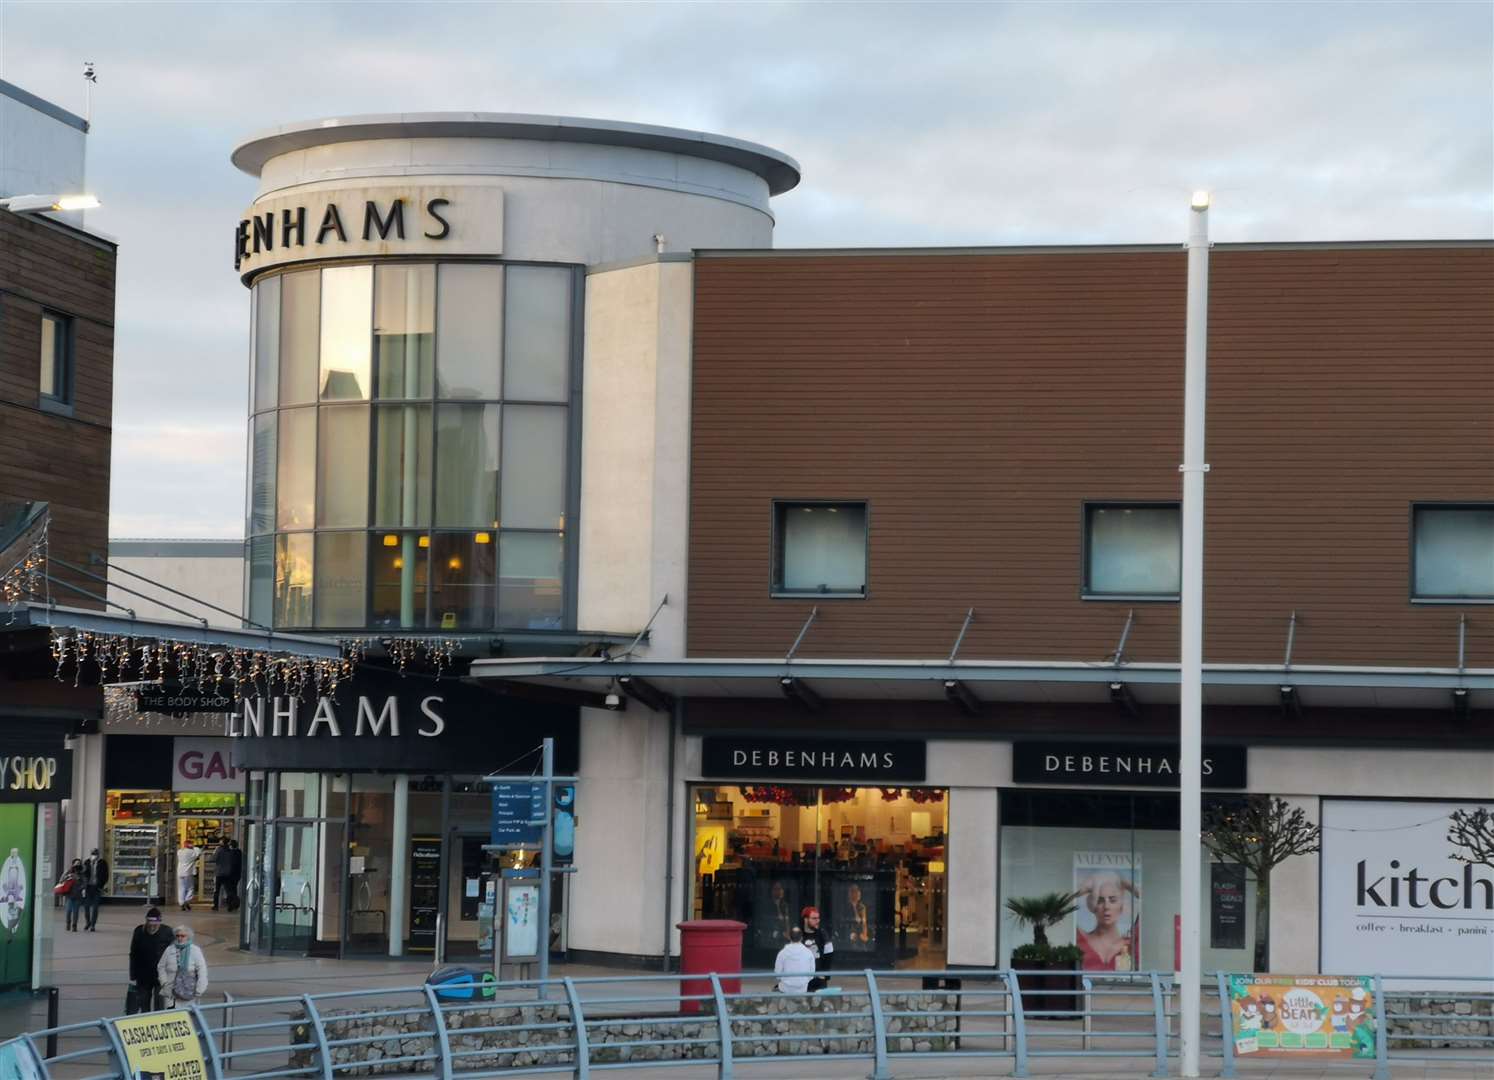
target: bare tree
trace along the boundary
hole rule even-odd
[[[1447,841],[1459,849],[1449,857],[1464,863],[1494,867],[1494,812],[1487,808],[1481,808],[1474,810],[1456,810],[1451,814]]]
[[[1256,894],[1254,971],[1269,972],[1269,915],[1271,870],[1290,857],[1319,852],[1320,828],[1308,820],[1303,809],[1292,807],[1279,797],[1252,794],[1240,802],[1227,802],[1205,807],[1202,840],[1209,850],[1223,861],[1242,865],[1255,880]]]

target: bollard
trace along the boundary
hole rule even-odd
[[[60,988],[56,986],[47,986],[47,1028],[49,1029],[46,1042],[46,1055],[49,1060],[58,1056],[58,1035],[56,1030],[60,1024]]]

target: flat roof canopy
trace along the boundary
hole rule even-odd
[[[821,699],[944,701],[948,682],[957,682],[979,702],[1097,703],[1111,701],[1117,682],[1140,704],[1176,704],[1179,699],[1179,669],[1177,664],[1098,664],[1071,662],[862,660],[702,659],[659,660],[630,657],[582,661],[572,658],[498,658],[473,661],[470,679],[599,694],[613,688],[613,680],[625,677],[642,679],[663,693],[684,698],[780,698],[786,678],[806,682]],[[1448,709],[1455,689],[1464,689],[1468,708],[1494,708],[1494,670],[1416,669],[1261,665],[1206,665],[1203,674],[1203,702],[1215,706],[1280,705],[1283,687],[1292,687],[1304,706],[1421,709]]]

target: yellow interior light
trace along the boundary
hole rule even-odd
[[[392,564],[394,569],[402,569],[404,564],[403,558],[396,556],[393,560]]]
[[[479,532],[475,534],[475,542],[478,544],[487,544],[491,543],[491,535],[487,532]]]
[[[419,537],[418,546],[421,548],[428,548],[430,544],[430,538],[427,534]]]
[[[448,568],[452,570],[457,570],[461,569],[461,560],[459,556],[453,555],[448,562]]]
[[[386,534],[383,538],[383,545],[386,547],[394,547],[398,545],[398,537],[394,534]]]
[[[945,864],[943,861],[931,860],[928,865],[929,872],[935,874],[943,874],[945,871]]]

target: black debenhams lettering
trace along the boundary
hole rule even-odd
[[[234,268],[239,270],[245,260],[264,252],[305,247],[307,242],[308,207],[304,206],[281,208],[278,218],[273,210],[243,218],[236,226],[234,240]],[[364,200],[361,240],[406,240],[405,199],[396,197],[384,207],[376,200]],[[450,199],[437,197],[426,200],[422,209],[426,219],[422,226],[421,236],[428,240],[444,240],[452,233],[450,221],[443,211],[452,204]],[[323,211],[313,242],[318,247],[332,242],[347,243],[349,239],[342,212],[337,202],[328,202]],[[358,211],[353,207],[351,220],[356,224]]]

